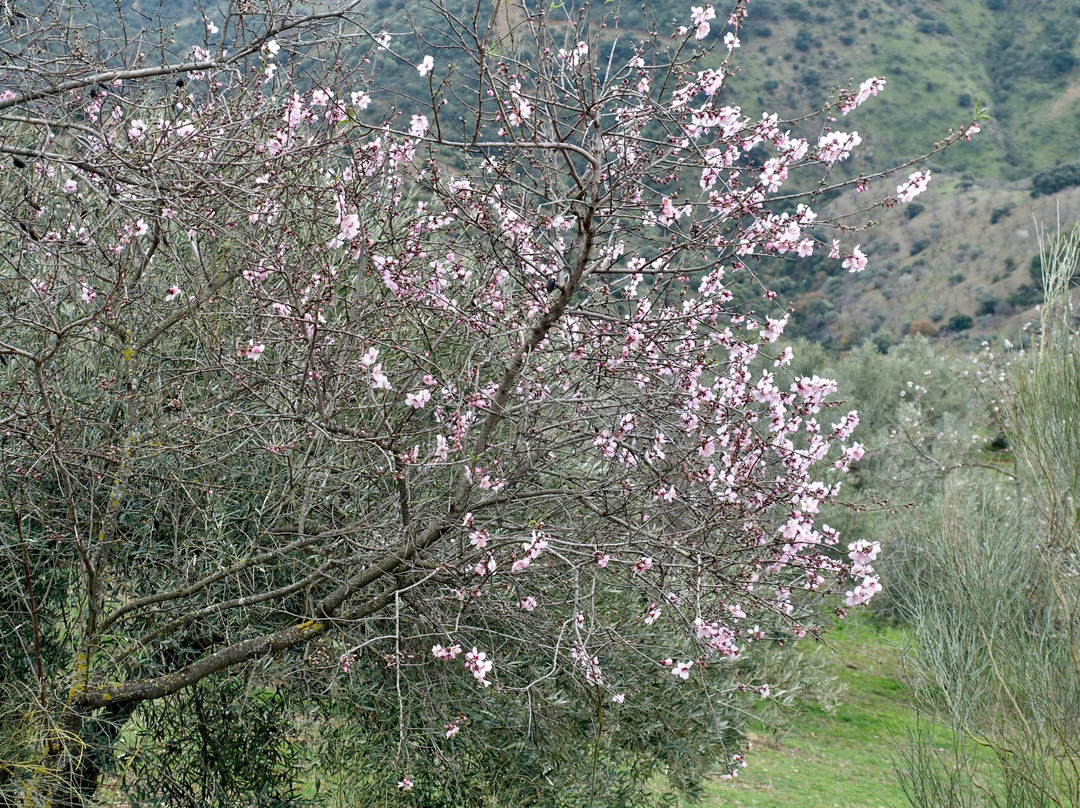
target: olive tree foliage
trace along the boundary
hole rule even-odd
[[[824,517],[845,535],[871,536],[887,550],[878,566],[883,589],[871,607],[877,615],[892,619],[903,618],[906,599],[922,578],[921,538],[928,525],[936,525],[943,497],[955,478],[976,470],[986,473],[995,483],[1016,484],[1003,429],[1001,409],[1001,357],[995,347],[973,354],[917,336],[907,338],[883,355],[869,343],[835,360],[820,355],[810,370],[836,380],[847,405],[858,410],[860,417],[859,437],[866,453],[848,475],[849,494],[856,492],[860,507],[834,508]]]
[[[772,661],[778,644],[820,631],[832,609],[863,604],[879,589],[868,548],[846,548],[817,515],[862,447],[851,441],[858,416],[831,406],[832,381],[791,375],[785,351],[752,375],[749,364],[773,352],[787,317],[766,288],[756,300],[733,301],[728,280],[749,277],[753,256],[826,250],[854,272],[867,261],[845,224],[816,217],[816,195],[866,183],[829,174],[862,140],[828,120],[807,140],[773,114],[752,121],[724,100],[745,5],[724,18],[706,6],[683,21],[657,22],[625,7],[483,5],[433,9],[437,24],[405,32],[369,26],[360,6],[238,5],[205,13],[206,42],[174,57],[167,21],[133,16],[96,22],[57,6],[5,10],[0,68],[0,172],[3,556],[0,804],[76,805],[121,790],[128,804],[288,803],[329,794],[460,804],[557,804],[575,799],[643,800],[640,785],[658,765],[686,788],[711,764],[738,771],[743,701],[798,691],[802,673]],[[827,110],[838,120],[885,86],[876,78],[837,94]],[[917,171],[884,204],[910,200],[930,178]],[[942,138],[939,149],[978,130],[973,121]],[[809,192],[783,192],[786,179],[802,174]],[[351,782],[342,769],[374,770]]]
[[[918,535],[919,578],[910,586],[904,610],[913,627],[912,687],[921,714],[930,719],[914,732],[898,766],[902,785],[914,806],[1074,806],[1080,804],[1080,591],[1077,574],[1080,524],[1076,503],[1080,492],[1080,423],[1075,415],[1080,376],[1071,282],[1080,252],[1080,230],[1042,245],[1046,296],[1040,330],[1029,351],[1014,354],[1000,369],[1002,420],[1013,456],[1014,479],[974,468],[950,481],[936,514]]]

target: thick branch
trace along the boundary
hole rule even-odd
[[[112,683],[76,695],[76,702],[82,707],[91,709],[112,705],[156,699],[172,694],[192,685],[213,674],[249,660],[282,651],[325,634],[332,626],[332,620],[307,620],[271,634],[245,640],[227,647],[173,673],[150,679]],[[378,596],[365,604],[352,618],[359,619],[379,611],[393,601],[394,594],[399,587],[395,584]]]
[[[175,672],[149,679],[112,683],[88,689],[76,695],[75,700],[80,706],[91,709],[107,705],[160,698],[188,687],[215,673],[246,661],[282,651],[301,643],[309,641],[329,631],[340,608],[349,598],[412,559],[417,553],[443,536],[450,522],[444,520],[425,531],[421,536],[407,542],[400,552],[387,554],[377,563],[344,582],[316,606],[316,616],[279,631],[242,641],[226,647]],[[392,602],[394,593],[406,583],[402,581],[393,584],[380,595],[364,604],[351,619],[360,619],[376,612]]]

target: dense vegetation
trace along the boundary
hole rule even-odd
[[[457,9],[367,2],[353,16],[307,17],[309,7],[187,9],[171,0],[156,8],[49,10],[51,28],[12,12],[1,75],[15,88],[0,96],[3,269],[0,273],[0,414],[4,493],[0,548],[10,571],[0,584],[0,806],[179,805],[641,806],[730,796],[753,741],[807,716],[796,750],[809,759],[837,709],[852,742],[877,725],[843,708],[844,691],[889,711],[897,734],[893,796],[915,807],[1080,805],[1077,523],[1080,370],[1072,305],[1080,229],[1033,240],[1019,220],[1075,193],[1076,166],[1049,163],[1075,151],[1073,80],[1080,4],[961,3],[946,7],[839,0],[752,6],[746,27],[704,8],[477,5]],[[884,585],[872,615],[904,649],[902,674],[874,664],[841,670],[820,649]],[[885,61],[888,103],[861,105],[883,88],[872,78],[829,99],[833,75],[871,75]],[[761,111],[785,105],[793,117],[829,102],[816,121],[760,122]],[[876,739],[858,760],[879,787],[888,773]],[[877,656],[863,618],[838,636]],[[977,97],[995,104],[996,124],[970,118]],[[923,151],[933,172],[929,173],[891,164]],[[1036,324],[999,336],[1045,302]],[[1038,139],[1021,124],[1040,114],[1046,124]],[[148,62],[144,44],[168,36]]]

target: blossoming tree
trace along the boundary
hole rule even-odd
[[[792,376],[780,342],[788,314],[752,273],[756,256],[827,253],[854,272],[868,261],[846,226],[814,212],[817,197],[872,178],[829,175],[861,142],[842,117],[885,87],[876,77],[834,98],[815,137],[769,113],[752,119],[724,99],[745,7],[740,1],[725,19],[708,5],[625,46],[627,16],[524,4],[505,14],[440,15],[439,38],[369,27],[346,6],[307,15],[245,9],[206,19],[207,41],[177,60],[159,60],[145,30],[110,39],[97,29],[54,29],[15,14],[4,31],[0,110],[3,257],[0,415],[6,498],[2,545],[13,569],[1,591],[5,701],[21,710],[0,768],[0,806],[25,798],[77,806],[99,789],[112,752],[152,709],[223,676],[279,687],[302,680],[363,691],[365,665],[390,684],[398,773],[385,788],[403,792],[424,786],[410,767],[417,744],[460,744],[491,699],[523,709],[522,734],[536,733],[558,687],[614,726],[620,711],[770,694],[770,684],[747,659],[755,647],[820,632],[831,610],[864,604],[879,588],[872,566],[878,546],[837,536],[818,516],[862,450],[853,437],[858,416],[832,405],[833,382]],[[374,90],[380,70],[409,71],[428,91],[417,99]],[[881,204],[908,200],[925,187],[930,172],[916,172]],[[738,733],[717,716],[702,722],[730,744]],[[720,764],[736,772],[742,747],[730,745]],[[969,123],[934,148],[978,131]]]

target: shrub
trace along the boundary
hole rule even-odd
[[[1007,294],[1006,301],[1015,308],[1024,309],[1030,308],[1042,302],[1043,297],[1041,291],[1037,287],[1032,284],[1024,284]]]
[[[895,340],[890,332],[883,330],[879,330],[870,336],[870,341],[875,347],[880,354],[888,354],[890,348],[895,344]]]
[[[905,206],[904,213],[905,218],[909,220],[913,219],[925,210],[925,205],[916,201],[912,201]]]
[[[919,335],[927,337],[932,337],[937,336],[938,330],[930,319],[920,319],[912,322],[907,333],[908,336],[915,336]]]
[[[811,17],[811,12],[796,0],[790,0],[784,4],[783,9],[784,15],[790,19],[806,22],[810,21]]]
[[[1013,452],[1013,463],[983,462],[947,481],[937,518],[919,531],[911,552],[914,571],[901,611],[914,632],[911,691],[922,721],[911,735],[898,770],[906,797],[914,808],[979,805],[1024,806],[1075,805],[1080,791],[1080,738],[1075,729],[1080,688],[1080,652],[1075,605],[1080,599],[1075,560],[1080,550],[1080,473],[1080,419],[1076,418],[1076,394],[1080,386],[1080,336],[1073,330],[1072,275],[1080,250],[1076,231],[1064,244],[1051,244],[1048,253],[1047,303],[1042,313],[1040,334],[1024,357],[1013,355],[1008,365],[993,374],[1003,382],[993,408],[1004,413],[990,447]],[[939,755],[930,736],[944,731],[954,742],[951,754]]]
[[[800,52],[807,52],[813,47],[816,41],[811,31],[805,28],[799,28],[793,41],[793,47]]]
[[[1052,75],[1058,76],[1070,73],[1077,64],[1077,59],[1069,50],[1063,48],[1058,50],[1054,50],[1046,61],[1046,63]]]
[[[1080,184],[1080,164],[1065,164],[1035,174],[1032,180],[1032,196],[1046,195]]]
[[[974,325],[974,320],[970,316],[963,314],[954,314],[949,320],[947,326],[948,330],[958,332],[971,329]]]
[[[1007,216],[1009,216],[1015,207],[1015,203],[1009,201],[1009,203],[993,208],[991,213],[990,222],[993,225],[998,224],[1001,220]]]

